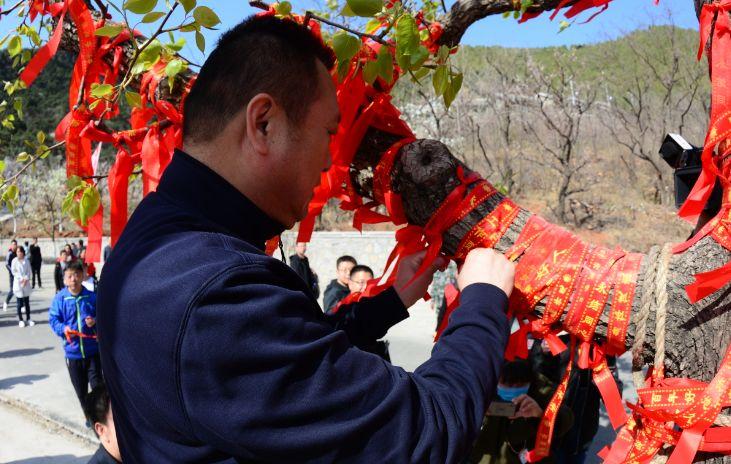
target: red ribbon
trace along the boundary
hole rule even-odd
[[[76,330],[69,330],[65,331],[65,338],[70,345],[72,337],[76,337],[84,339],[92,339],[96,340],[98,335],[86,334]]]
[[[31,86],[37,77],[56,53],[57,52],[63,30],[63,26],[67,8],[64,2],[62,11],[55,29],[49,39],[37,52],[28,63],[19,77],[27,87]]]
[[[111,246],[114,247],[118,240],[127,222],[128,208],[128,191],[129,177],[133,171],[133,163],[130,157],[126,151],[120,149],[117,154],[115,161],[109,172],[108,182],[111,208],[110,216],[111,240]]]

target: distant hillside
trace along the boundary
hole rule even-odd
[[[596,234],[595,240],[642,250],[655,240],[646,230],[664,228],[665,240],[680,240],[687,234],[686,226],[675,221],[672,200],[672,170],[659,159],[656,151],[666,131],[682,132],[691,142],[701,143],[705,134],[710,87],[705,64],[695,60],[698,38],[697,31],[660,26],[637,31],[616,40],[585,46],[535,48],[531,49],[463,46],[453,63],[466,74],[462,90],[449,112],[433,96],[430,81],[419,87],[404,77],[394,90],[395,102],[419,136],[441,139],[460,157],[519,202],[557,222]],[[61,51],[31,88],[23,93],[25,113],[14,129],[0,128],[0,156],[12,159],[24,149],[23,140],[33,138],[39,129],[51,134],[68,109],[68,88],[74,57]],[[576,133],[571,160],[559,167],[549,154],[561,147],[556,144],[556,128],[546,123],[539,110],[546,109],[560,118],[561,98],[568,114],[574,112],[591,99],[592,105]],[[350,216],[328,208],[317,226],[322,229],[349,228]],[[0,78],[7,80],[14,78],[7,52],[0,52]],[[573,176],[565,182],[571,192],[561,200],[562,171]],[[106,148],[101,163],[106,165],[112,160],[111,150]],[[641,108],[639,122],[633,126],[632,113]],[[564,205],[569,212],[555,215],[557,205]],[[133,187],[131,207],[140,196]],[[63,155],[60,151],[52,155],[59,165]]]

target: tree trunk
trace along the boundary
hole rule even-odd
[[[713,378],[726,348],[731,340],[731,331],[727,330],[731,323],[731,289],[719,292],[694,305],[688,302],[684,288],[696,273],[716,269],[730,260],[731,254],[712,239],[706,237],[686,252],[672,257],[667,289],[669,297],[666,330],[666,371],[669,376],[682,376],[707,381]],[[395,164],[392,176],[394,190],[402,195],[407,218],[411,224],[425,225],[439,205],[459,182],[456,171],[463,163],[454,157],[442,143],[432,140],[419,140],[403,148]],[[370,195],[372,167],[376,165],[381,155],[394,140],[391,136],[373,131],[369,131],[353,163],[352,180],[362,194]],[[504,197],[499,193],[486,201],[462,221],[447,231],[443,238],[443,253],[453,254],[464,236],[473,226],[493,210]],[[530,216],[528,211],[522,210],[496,248],[503,253],[513,244]],[[626,344],[628,350],[633,344],[638,307],[643,294],[644,270],[648,264],[644,262],[633,305],[633,316]],[[644,354],[644,361],[651,364],[654,358],[655,322],[653,312],[648,320]],[[605,336],[609,306],[607,306],[597,331],[598,336]]]

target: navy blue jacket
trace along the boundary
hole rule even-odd
[[[434,348],[431,358],[412,374],[354,346],[381,338],[391,326],[408,315],[393,289],[327,317],[297,274],[283,263],[264,254],[264,241],[283,229],[222,178],[190,156],[177,151],[156,192],[149,195],[138,206],[103,270],[98,295],[98,329],[102,362],[112,401],[116,430],[125,464],[148,463],[267,462],[459,462],[476,436],[488,401],[495,389],[508,334],[505,293],[487,284],[470,285],[462,294],[462,307],[455,312],[448,328]]]

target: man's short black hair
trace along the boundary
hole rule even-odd
[[[185,101],[184,112],[184,137],[200,142],[209,141],[217,136],[234,116],[242,110],[255,95],[262,93],[270,94],[284,109],[289,120],[294,123],[299,123],[305,115],[310,103],[318,98],[319,83],[316,60],[322,62],[328,70],[332,69],[335,59],[332,50],[327,46],[307,28],[291,20],[284,20],[271,16],[257,17],[253,15],[225,33],[202,67],[190,92]]]
[[[502,373],[500,378],[502,383],[511,385],[520,384],[531,383],[533,376],[531,366],[527,360],[519,359],[512,361],[507,361],[504,363]]]
[[[13,239],[12,241],[11,239],[11,244],[16,244],[17,246],[17,240]]]
[[[346,262],[352,263],[354,266],[357,265],[357,261],[352,256],[348,255],[344,255],[344,256],[339,257],[336,262],[336,268],[340,266],[341,263]]]
[[[85,397],[83,409],[86,417],[95,431],[94,424],[99,423],[107,425],[107,416],[110,409],[110,398],[107,390],[104,384],[100,384],[92,389],[90,393]]]
[[[71,271],[74,272],[78,272],[82,274],[82,277],[84,272],[83,264],[79,261],[75,261],[70,263],[69,264],[64,271],[65,272]]]
[[[356,273],[361,272],[366,272],[371,274],[371,276],[374,276],[373,270],[370,267],[366,265],[356,265],[351,269],[350,274],[351,277],[355,275]]]

